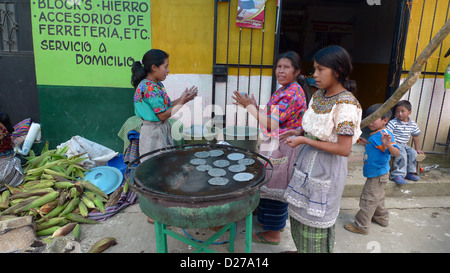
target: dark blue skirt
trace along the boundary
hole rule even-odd
[[[260,224],[262,224],[265,231],[269,230],[274,231],[279,231],[283,229],[286,225],[286,221],[288,218],[288,213],[287,209],[288,207],[288,203],[278,201],[274,200],[266,199],[261,198],[258,208],[257,218]]]

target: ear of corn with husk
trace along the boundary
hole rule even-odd
[[[6,185],[7,189],[0,194],[0,219],[7,219],[32,214],[37,225],[37,236],[51,236],[58,230],[55,236],[66,233],[68,229],[74,229],[77,237],[79,238],[79,226],[75,228],[77,223],[94,224],[101,223],[88,218],[88,213],[95,210],[104,212],[108,196],[96,186],[88,181],[83,181],[86,170],[79,163],[86,159],[83,154],[70,157],[65,156],[69,146],[63,148],[50,150],[47,142],[40,155],[36,155],[32,150],[29,156],[25,158],[27,161],[23,168],[24,172],[24,181],[17,188]]]
[[[88,251],[88,253],[100,253],[112,246],[117,244],[117,242],[115,238],[113,237],[106,237],[104,238],[103,238],[94,243]]]

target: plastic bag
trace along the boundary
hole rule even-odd
[[[99,166],[104,166],[111,159],[117,156],[119,152],[116,152],[104,146],[94,142],[86,139],[80,136],[73,136],[69,141],[60,144],[57,148],[62,148],[66,146],[70,146],[66,154],[68,157],[85,153],[86,160],[82,161],[80,164],[86,169],[88,169]]]

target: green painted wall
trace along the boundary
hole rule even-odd
[[[126,88],[129,86],[130,68],[135,60],[139,60],[145,52],[151,48],[151,21],[150,0],[119,0],[115,1],[81,0],[74,1],[58,0],[32,0],[31,5],[31,13],[33,36],[33,42],[36,70],[37,85],[48,85],[114,87]]]
[[[61,0],[38,0],[30,3],[33,35],[33,44],[36,72],[37,90],[39,102],[39,112],[43,142],[37,146],[37,151],[47,140],[52,148],[78,135],[123,154],[123,142],[117,135],[124,122],[134,114],[133,101],[133,89],[130,83],[131,66],[134,60],[139,60],[146,51],[152,48],[151,41],[151,19],[150,0],[112,1],[84,0],[77,1]]]
[[[117,134],[123,124],[130,116],[134,115],[133,98],[134,91],[132,87],[128,88],[72,87],[68,86],[46,86],[40,85],[38,88],[42,134],[42,142],[49,141],[50,147],[53,148],[74,136],[79,135],[87,139],[100,144],[123,154],[123,141],[119,138]]]

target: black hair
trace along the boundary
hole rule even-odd
[[[313,58],[317,63],[321,65],[332,69],[337,75],[336,80],[342,84],[347,90],[355,94],[357,90],[356,82],[349,79],[351,73],[353,68],[350,55],[345,49],[341,47],[336,45],[332,45],[324,48],[320,50],[315,54]]]
[[[132,74],[131,79],[131,83],[134,88],[136,88],[142,80],[146,77],[148,73],[152,71],[152,66],[154,65],[158,67],[164,63],[164,61],[170,56],[162,50],[158,49],[151,49],[145,53],[141,61],[134,62],[131,68]]]
[[[409,101],[405,100],[402,100],[398,102],[397,103],[394,108],[394,109],[398,107],[398,106],[402,106],[406,108],[409,111],[411,111],[412,107],[411,103]]]
[[[277,61],[276,64],[277,65],[279,60],[285,58],[290,60],[295,70],[295,71],[299,71],[301,72],[301,68],[302,64],[299,54],[293,51],[289,51],[284,53],[279,56]],[[296,79],[302,88],[305,94],[307,106],[309,103],[311,96],[311,92],[310,87],[303,75],[300,73],[299,74]]]
[[[14,128],[10,120],[10,118],[7,114],[0,111],[0,123],[1,123],[5,126],[7,130],[10,134],[13,133],[14,129]]]
[[[372,114],[377,110],[384,104],[380,103],[376,103],[378,104],[371,105],[366,111],[366,116],[368,116]],[[392,115],[392,111],[389,109],[386,113],[381,116],[382,119],[386,119],[387,117],[388,121],[390,119]]]

